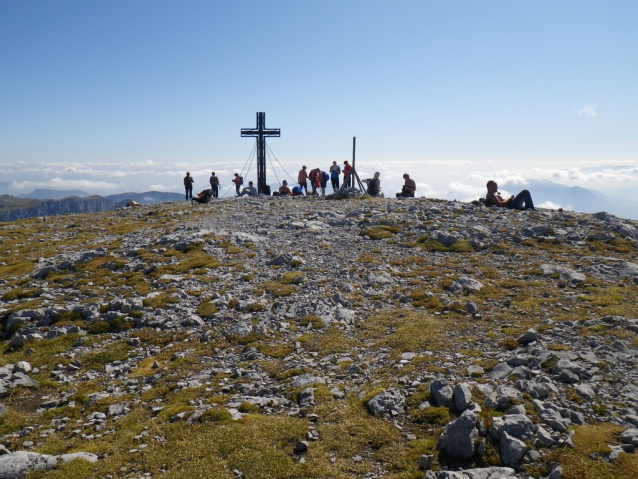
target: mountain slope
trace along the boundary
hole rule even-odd
[[[565,479],[638,478],[636,415],[638,404],[638,223],[604,214],[496,209],[436,200],[277,198],[221,199],[195,207],[183,201],[101,213],[22,220],[0,226],[4,255],[0,264],[0,323],[4,341],[0,364],[0,441],[5,448],[0,465],[29,454],[42,465],[53,462],[52,454],[89,453],[90,462],[68,464],[34,474],[51,479],[79,479],[88,477],[247,478],[424,478],[463,478],[538,479],[560,464]]]
[[[110,195],[105,198],[95,195],[84,198],[74,197],[65,197],[60,199],[47,201],[39,199],[14,197],[10,195],[0,195],[0,221],[13,221],[19,219],[24,219],[36,216],[45,216],[59,214],[97,212],[106,211],[126,206],[127,202],[132,200],[142,204],[154,204],[159,202],[183,200],[183,196],[176,193],[171,193],[151,191],[144,193],[125,193],[117,195]]]
[[[0,221],[6,222],[35,217],[74,213],[96,213],[111,210],[115,208],[113,201],[104,198],[100,196],[90,196],[86,198],[71,197],[55,200],[45,200],[47,201],[36,200],[32,201],[42,201],[38,204],[33,206],[27,207],[4,208],[0,215]]]

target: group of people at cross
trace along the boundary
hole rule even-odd
[[[273,193],[274,196],[300,196],[304,194],[319,195],[319,190],[324,197],[328,179],[330,178],[334,194],[340,189],[340,175],[344,174],[344,185],[347,189],[353,186],[352,166],[344,160],[344,169],[340,168],[334,160],[328,172],[323,171],[319,168],[308,171],[307,166],[303,166],[298,175],[298,186],[290,188],[287,181],[283,180],[282,185],[279,190]],[[522,190],[518,195],[505,199],[500,194],[497,183],[491,179],[487,184],[487,195],[483,201],[486,206],[494,206],[520,210],[535,209],[531,195],[528,190]],[[251,181],[240,191],[244,179],[238,173],[234,173],[233,182],[236,189],[236,196],[257,196],[258,192]],[[403,176],[404,182],[401,192],[396,193],[396,197],[414,197],[416,190],[416,183],[406,172]],[[378,196],[380,192],[380,172],[375,172],[374,177],[363,181],[368,185],[366,192],[372,196]],[[209,180],[211,198],[217,198],[219,193],[219,179],[213,171]],[[184,180],[186,200],[193,199],[192,192],[194,180],[188,171]],[[308,182],[310,182],[311,193],[308,192]]]

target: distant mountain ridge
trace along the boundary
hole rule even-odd
[[[92,196],[85,198],[71,197],[55,200],[46,200],[35,206],[11,209],[0,213],[0,221],[5,222],[40,216],[46,216],[59,214],[78,213],[90,213],[101,212],[115,209],[115,205],[113,201],[104,198],[100,196]],[[4,197],[10,195],[3,195],[2,200]]]
[[[17,195],[20,198],[28,198],[48,200],[50,199],[52,200],[65,198],[74,196],[82,198],[92,196],[92,195],[81,190],[62,190],[40,189],[36,189],[30,193]]]
[[[72,196],[49,200],[18,197],[7,195],[0,195],[0,221],[5,222],[34,217],[73,213],[92,213],[112,210],[124,206],[131,200],[141,204],[153,204],[166,201],[183,201],[184,198],[182,194],[151,191],[143,193],[125,193],[104,197],[96,195],[86,197]]]

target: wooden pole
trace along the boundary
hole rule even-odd
[[[353,145],[352,162],[352,166],[354,169],[355,165],[355,157],[356,141],[356,137],[353,137]]]

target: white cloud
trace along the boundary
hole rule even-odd
[[[438,190],[426,183],[416,183],[417,191],[416,196],[423,196],[431,198],[435,198],[441,196]],[[396,191],[400,191],[401,187],[400,188]]]
[[[89,193],[95,190],[108,191],[116,189],[118,185],[113,183],[109,183],[102,181],[78,180],[66,180],[58,177],[47,181],[36,182],[32,181],[12,182],[11,188],[20,191],[39,189],[66,190],[73,189],[77,189],[85,191]]]
[[[595,105],[584,105],[581,109],[577,110],[577,114],[580,115],[584,115],[591,118],[597,116],[597,114],[596,110],[597,106]]]
[[[460,201],[468,202],[476,199],[480,197],[485,196],[486,190],[485,186],[472,184],[470,185],[456,181],[450,183],[448,186],[448,191],[445,197],[454,198]]]
[[[154,185],[149,186],[149,191],[169,192],[175,189],[165,185],[159,184],[152,184]]]
[[[552,209],[556,210],[562,207],[565,211],[572,211],[573,209],[570,205],[563,207],[559,204],[554,203],[550,201],[546,201],[542,203],[535,206],[542,208],[551,209]]]

